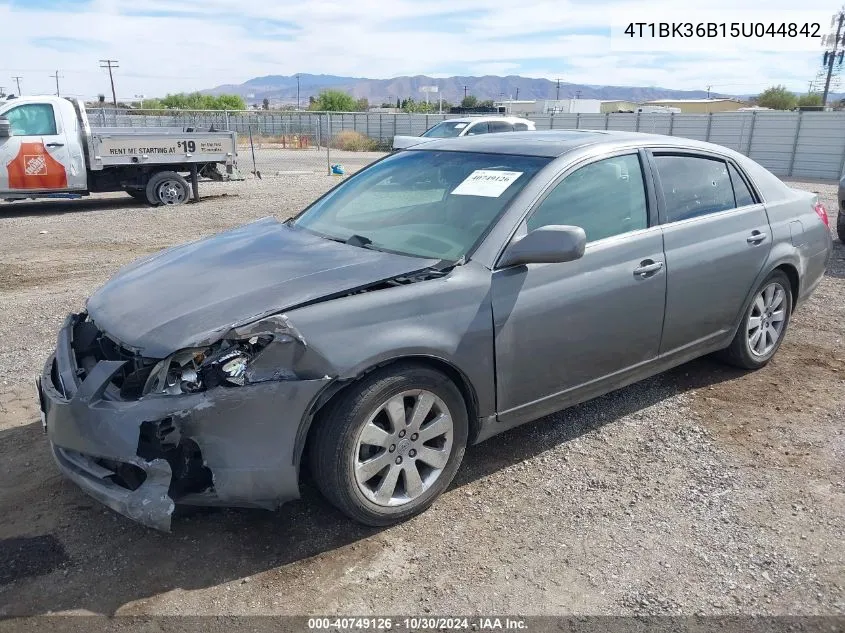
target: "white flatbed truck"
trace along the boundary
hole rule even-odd
[[[84,104],[80,101],[51,96],[15,98],[0,102],[0,199],[8,201],[39,198],[73,198],[97,192],[125,191],[134,198],[152,205],[179,205],[191,199],[199,200],[199,179],[219,180],[241,180],[237,167],[237,141],[235,131],[186,132],[175,128],[91,128]]]

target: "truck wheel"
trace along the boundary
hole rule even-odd
[[[837,233],[840,240],[845,245],[845,212],[839,212],[837,219]]]
[[[180,205],[186,202],[190,196],[191,189],[188,183],[182,176],[175,172],[169,171],[164,171],[157,173],[151,177],[147,184],[145,192],[147,201],[153,206],[166,205]]]

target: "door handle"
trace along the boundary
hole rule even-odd
[[[767,238],[766,234],[755,230],[747,239],[748,244],[757,244],[763,242]]]
[[[52,143],[47,143],[46,146],[48,148],[56,148],[63,147],[65,143],[54,142],[50,142]]]
[[[655,274],[663,268],[663,262],[656,262],[652,260],[644,260],[638,267],[633,270],[635,277],[646,278]]]

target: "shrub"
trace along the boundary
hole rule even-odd
[[[344,130],[335,135],[331,144],[333,148],[348,151],[375,151],[378,147],[378,141],[368,137],[356,131],[348,130]]]

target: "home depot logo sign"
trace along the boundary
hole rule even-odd
[[[42,155],[24,155],[25,171],[25,175],[29,176],[40,175],[47,175],[47,165],[45,157]]]
[[[22,143],[17,156],[6,166],[9,180],[9,189],[39,190],[52,189],[67,189],[67,177],[64,165],[59,162],[52,157],[41,142],[34,143]]]

